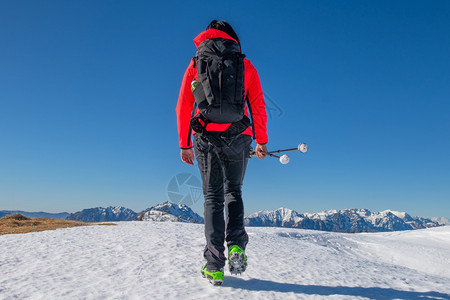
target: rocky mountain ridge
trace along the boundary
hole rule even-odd
[[[120,206],[111,206],[104,208],[100,207],[85,209],[81,211],[74,213],[70,214],[67,218],[69,220],[74,220],[86,222],[94,222],[117,221],[131,221],[136,220],[138,216],[135,212],[130,209]]]

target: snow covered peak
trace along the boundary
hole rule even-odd
[[[304,216],[291,209],[283,208],[283,207],[273,211],[262,211],[249,215],[245,220],[245,224],[251,226],[263,226],[286,227],[291,227],[291,225],[302,220]]]
[[[292,209],[284,208],[285,207],[281,207],[276,210],[276,212],[277,210],[280,214],[285,215],[291,214],[293,211]]]
[[[183,204],[176,204],[169,202],[165,202],[156,205],[142,212],[139,217],[139,220],[148,221],[167,221],[180,222],[199,223],[203,223],[203,218],[194,212],[187,206]]]
[[[379,214],[383,216],[388,216],[386,215],[392,214],[399,218],[403,219],[407,217],[405,216],[410,216],[405,212],[401,212],[390,210],[386,210],[379,213]]]

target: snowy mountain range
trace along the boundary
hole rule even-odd
[[[372,212],[366,209],[329,210],[317,213],[300,213],[294,210],[285,208],[280,208],[274,211],[262,211],[251,214],[245,218],[245,226],[270,227],[282,227],[308,229],[339,232],[384,232],[427,228],[450,224],[447,218],[436,218],[430,219],[418,217],[413,217],[406,213],[388,210],[380,212]],[[0,211],[0,217],[17,212],[29,217],[42,217],[57,218],[90,222],[117,221],[162,221],[197,223],[203,223],[203,218],[194,212],[187,205],[164,202],[138,213],[130,209],[120,206],[90,208],[71,214],[67,213],[53,214],[43,212],[33,213],[17,211]]]
[[[418,217],[411,217],[408,213],[388,210],[380,212],[372,212],[366,209],[356,209],[332,210],[316,213],[300,213],[290,209],[284,208],[280,208],[274,211],[262,211],[251,214],[245,218],[245,226],[258,226],[283,227],[309,229],[338,232],[381,232],[420,229],[440,226],[439,223],[430,219]]]
[[[74,213],[70,214],[66,219],[70,220],[74,220],[86,222],[93,222],[116,221],[133,221],[137,219],[137,214],[130,209],[120,206],[110,206],[106,208],[99,207],[87,209]]]
[[[175,204],[168,202],[164,202],[148,209],[143,211],[139,216],[139,220],[144,221],[167,221],[176,222],[199,223],[203,223],[203,218],[194,212],[188,206],[181,204]]]

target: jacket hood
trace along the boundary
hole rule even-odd
[[[235,41],[237,44],[237,41],[226,33],[220,30],[216,29],[207,29],[194,38],[194,42],[197,48],[203,41],[210,39],[216,38],[220,38],[229,39]]]

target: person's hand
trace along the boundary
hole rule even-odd
[[[258,158],[260,159],[264,159],[266,156],[266,154],[264,153],[268,152],[267,148],[265,144],[261,145],[262,144],[257,144],[255,149],[255,153]]]
[[[191,148],[189,149],[181,149],[181,154],[180,152],[181,160],[185,163],[191,165],[195,164],[193,163],[195,158],[194,157],[193,149]]]

